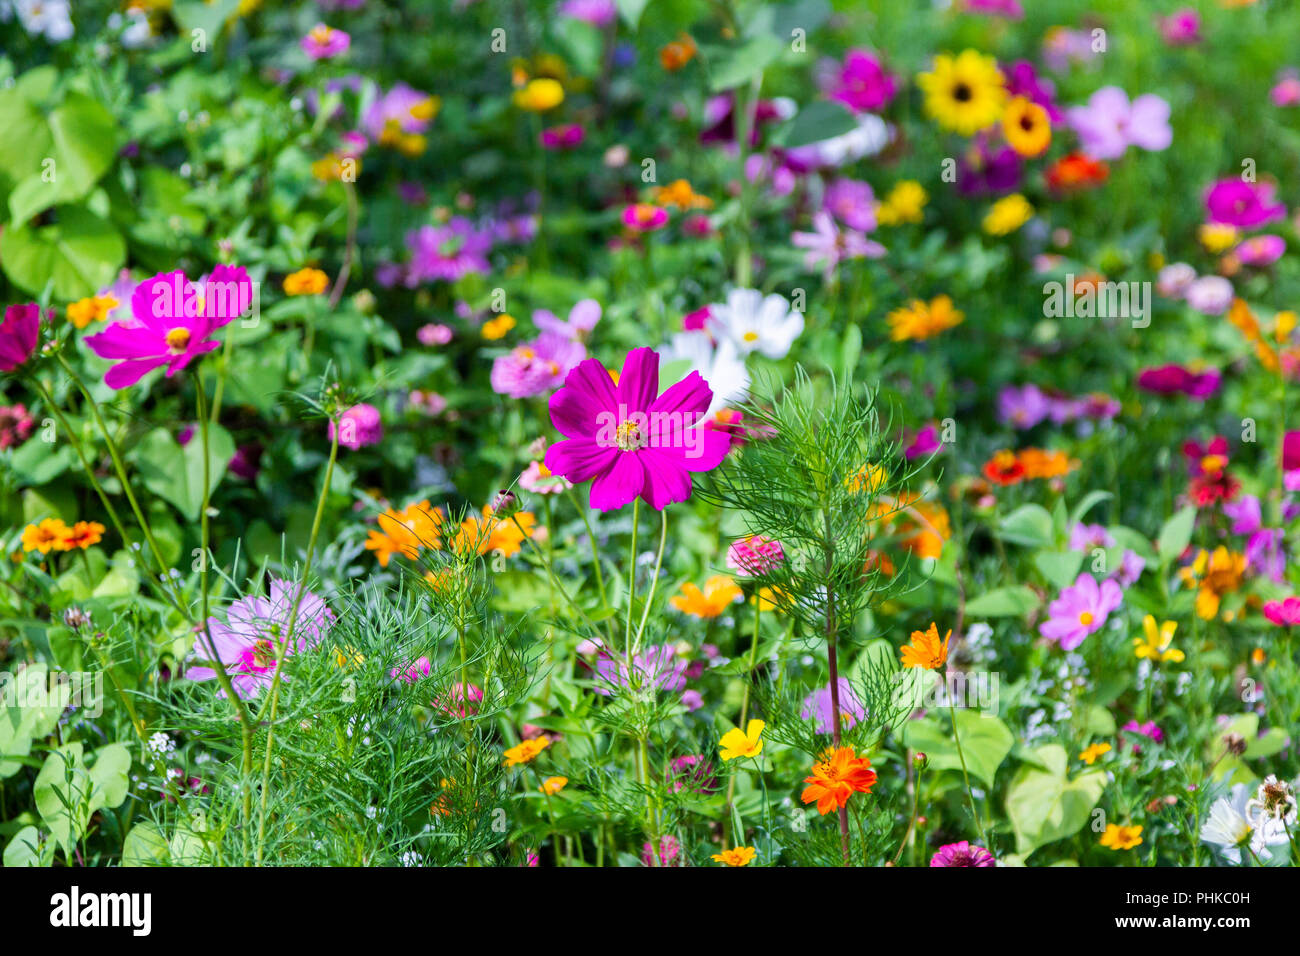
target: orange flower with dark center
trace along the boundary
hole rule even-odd
[[[901,648],[901,659],[903,666],[908,668],[919,667],[933,671],[946,663],[951,630],[940,640],[937,630],[937,626],[933,621],[927,631],[913,631],[911,635],[911,643]]]
[[[1025,478],[1025,467],[1014,452],[1005,449],[995,453],[991,459],[983,466],[983,475],[994,483],[1004,486],[1017,484]]]
[[[58,544],[58,550],[86,549],[100,542],[105,531],[105,526],[97,522],[78,521],[64,534]]]
[[[1073,152],[1056,161],[1047,170],[1045,176],[1048,187],[1055,192],[1061,193],[1076,191],[1101,185],[1108,179],[1109,168],[1106,163],[1095,160],[1080,152]]]
[[[803,780],[807,785],[800,798],[804,804],[815,802],[819,813],[824,816],[833,810],[844,808],[853,793],[870,793],[877,779],[876,773],[870,769],[870,760],[864,757],[858,757],[852,747],[841,747],[824,753],[821,760],[813,766],[811,775]]]

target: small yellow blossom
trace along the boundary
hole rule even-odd
[[[750,720],[744,733],[738,728],[734,728],[723,735],[719,742],[721,759],[727,761],[740,757],[757,757],[763,748],[761,737],[766,722],[760,720]]]

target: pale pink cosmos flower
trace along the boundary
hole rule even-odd
[[[563,477],[552,475],[539,461],[531,461],[519,478],[519,485],[527,492],[544,495],[558,494],[573,487],[572,483]]]
[[[381,440],[384,434],[380,411],[373,406],[363,402],[350,408],[340,416],[339,427],[339,444],[352,450],[376,444]],[[328,436],[332,442],[335,436],[335,423],[330,421],[328,431]]]
[[[1049,619],[1040,626],[1040,634],[1067,651],[1074,650],[1089,636],[1097,631],[1105,624],[1109,614],[1122,603],[1123,593],[1119,584],[1113,580],[1107,580],[1099,584],[1087,571],[1080,573],[1074,585],[1064,589],[1058,598],[1049,605]]]
[[[300,40],[301,47],[308,57],[314,60],[330,59],[347,51],[350,45],[350,35],[344,31],[334,29],[322,23],[319,23]]]
[[[1128,94],[1117,86],[1107,86],[1096,91],[1085,106],[1069,108],[1066,115],[1069,125],[1077,132],[1088,155],[1096,159],[1110,160],[1122,157],[1131,145],[1150,151],[1164,151],[1172,143],[1172,131],[1169,124],[1170,106],[1166,100],[1152,93],[1139,96],[1130,103]]]
[[[729,569],[743,577],[767,575],[783,562],[785,557],[783,547],[780,541],[763,535],[751,535],[732,542],[728,549],[725,560]]]
[[[390,669],[389,674],[390,678],[410,684],[416,683],[420,678],[429,676],[431,669],[431,663],[428,657],[422,656],[414,661],[403,666]]]
[[[569,372],[586,357],[586,349],[581,343],[549,331],[495,359],[490,376],[490,383],[495,392],[513,398],[526,398],[548,392],[560,386]]]
[[[841,261],[860,258],[882,258],[886,253],[885,247],[853,229],[838,229],[828,211],[822,210],[813,215],[813,232],[794,232],[790,238],[794,246],[808,250],[805,256],[805,267],[813,271],[820,266],[828,281]]]

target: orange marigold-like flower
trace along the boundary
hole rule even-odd
[[[1079,466],[1079,461],[1070,458],[1065,452],[1045,450],[1037,448],[1027,448],[1018,453],[1017,457],[1024,470],[1024,478],[1029,479],[1047,479],[1064,476]]]
[[[59,550],[86,549],[100,542],[106,529],[104,525],[97,522],[78,521],[65,532],[57,546]]]
[[[666,70],[672,72],[679,70],[692,60],[698,52],[698,48],[694,40],[689,34],[682,32],[675,41],[669,43],[660,49],[659,56],[662,67]]]
[[[544,750],[552,743],[548,737],[542,736],[536,738],[526,739],[519,744],[504,751],[505,758],[504,765],[508,767],[530,763]]]
[[[537,528],[535,515],[530,512],[519,512],[510,517],[502,517],[494,512],[491,506],[487,505],[482,510],[482,517],[471,516],[462,523],[452,540],[451,545],[456,551],[475,552],[481,555],[491,552],[500,552],[505,558],[520,552],[524,538],[533,538],[541,529]]]
[[[945,665],[947,658],[949,641],[952,633],[950,628],[941,641],[937,631],[937,625],[932,622],[927,631],[912,631],[911,636],[911,643],[901,649],[901,659],[903,666],[908,668],[919,667],[929,670],[934,670]]]
[[[819,813],[824,816],[833,810],[844,808],[853,793],[870,793],[877,779],[876,773],[870,769],[870,759],[857,756],[853,748],[845,746],[834,750],[827,750],[820,761],[813,766],[811,775],[803,780],[808,785],[800,796],[804,804],[815,802]]]
[[[1017,484],[1025,479],[1025,466],[1014,452],[1005,449],[996,452],[984,466],[982,472],[987,479],[999,485],[1006,486]]]
[[[733,603],[742,597],[743,593],[730,576],[716,575],[706,581],[703,591],[692,582],[686,582],[681,587],[682,593],[669,599],[671,606],[684,613],[704,619],[710,619],[718,617]]]

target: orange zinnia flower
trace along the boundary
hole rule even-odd
[[[1045,176],[1048,187],[1055,192],[1068,192],[1100,185],[1107,180],[1109,173],[1108,164],[1093,159],[1082,153],[1074,152],[1063,157],[1051,165],[1047,170]]]
[[[852,747],[841,747],[832,751],[827,749],[820,761],[813,766],[811,775],[803,780],[807,785],[800,799],[806,804],[816,801],[818,811],[823,816],[835,809],[844,808],[853,793],[870,793],[877,778],[876,773],[870,769],[870,760],[864,757],[858,757]]]
[[[671,606],[684,613],[704,619],[711,619],[719,616],[733,603],[742,597],[743,592],[729,576],[717,575],[706,580],[703,591],[692,582],[685,582],[681,588],[682,594],[670,598]]]
[[[908,668],[919,667],[929,670],[934,670],[946,664],[951,628],[941,641],[938,635],[937,626],[933,621],[927,631],[913,631],[911,635],[911,643],[901,649],[901,658],[903,666]]]
[[[1024,470],[1024,478],[1029,479],[1046,479],[1064,476],[1080,464],[1061,451],[1047,451],[1037,448],[1027,448],[1018,453],[1017,457]]]
[[[105,531],[105,526],[97,522],[78,521],[74,525],[67,529],[57,546],[59,550],[86,549],[100,542]]]
[[[1017,455],[1009,450],[1002,450],[995,453],[991,459],[983,466],[983,475],[994,483],[1004,486],[1017,484],[1025,478],[1025,467]]]

